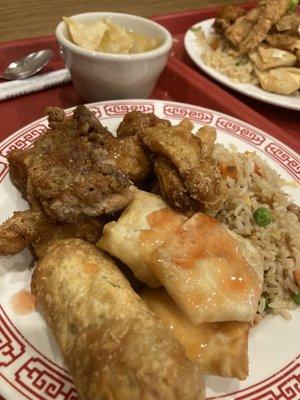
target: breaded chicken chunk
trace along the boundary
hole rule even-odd
[[[74,238],[80,238],[94,244],[98,241],[101,235],[103,223],[99,220],[94,218],[88,218],[75,224],[62,223],[46,218],[40,211],[28,210],[15,212],[12,217],[8,219],[0,225],[0,255],[3,256],[16,254],[22,250],[27,246],[31,245],[37,257],[41,257],[50,243],[54,240],[59,239]]]
[[[163,126],[152,127],[144,129],[140,135],[140,137],[145,147],[149,149],[154,155],[153,157],[161,156],[167,159],[175,169],[180,177],[178,191],[182,193],[180,186],[184,185],[191,199],[191,203],[195,204],[197,209],[203,209],[209,211],[215,211],[221,208],[224,196],[221,183],[222,179],[218,165],[208,154],[203,154],[201,139],[183,126],[182,125],[169,127]],[[165,181],[167,176],[162,179],[162,175],[159,170],[160,189],[166,198],[170,197],[167,190],[164,193],[164,188],[174,186],[176,177],[172,174],[172,181],[168,186]],[[158,164],[160,170],[163,167]],[[205,149],[206,152],[211,150]],[[171,203],[175,204],[175,200]]]
[[[117,129],[117,136],[120,137],[135,136],[139,134],[144,128],[149,127],[158,126],[156,125],[171,126],[170,121],[158,118],[155,114],[151,113],[144,113],[136,110],[127,113]]]
[[[109,156],[113,158],[115,161],[117,168],[125,174],[132,182],[136,183],[143,180],[148,176],[151,167],[150,162],[148,158],[140,144],[137,137],[133,136],[127,136],[129,137],[118,138],[114,138],[106,142],[106,146]]]
[[[266,37],[271,27],[277,23],[287,10],[290,4],[290,0],[267,0],[264,4],[260,4],[256,7],[251,9],[247,14],[240,17],[230,26],[225,31],[225,37],[236,46],[244,53],[248,53],[255,49]]]
[[[15,149],[9,157],[9,161],[11,166],[10,171],[12,179],[26,194],[28,200],[33,207],[40,210],[49,217],[64,222],[72,223],[83,220],[87,216],[94,217],[106,213],[111,213],[124,207],[132,197],[132,186],[130,181],[124,173],[118,169],[114,159],[108,155],[105,144],[112,136],[101,124],[89,110],[83,106],[79,106],[75,110],[72,117],[66,117],[62,109],[54,108],[48,108],[50,129],[37,139],[32,148],[24,151]]]

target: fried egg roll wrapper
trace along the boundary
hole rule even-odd
[[[170,330],[183,346],[186,352],[188,358],[201,367],[203,373],[231,378],[245,379],[248,375],[248,338],[250,325],[246,323],[234,321],[211,323],[206,323],[195,326],[184,316],[171,298],[163,288],[156,289],[144,288],[140,294],[142,299],[154,313]]]
[[[73,377],[81,400],[204,400],[203,386],[198,367],[185,357],[184,350],[176,339],[172,337],[167,328],[160,322],[131,288],[129,283],[115,265],[111,258],[93,246],[79,239],[70,239],[54,242],[48,249],[45,255],[38,263],[32,279],[32,291],[43,308],[46,319],[55,336],[67,365]]]

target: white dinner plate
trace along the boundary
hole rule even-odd
[[[213,68],[206,65],[201,57],[204,47],[197,42],[195,34],[192,30],[201,27],[206,36],[211,35],[214,31],[212,27],[214,19],[209,19],[200,22],[194,25],[186,32],[184,40],[185,49],[195,64],[209,76],[232,89],[237,91],[243,94],[264,102],[286,108],[300,111],[300,96],[286,96],[268,92],[253,84],[247,83],[238,83],[234,82],[227,76]]]
[[[0,258],[0,395],[6,400],[77,400],[77,395],[72,380],[65,366],[55,341],[40,312],[36,310],[26,315],[16,315],[10,305],[10,301],[13,295],[23,289],[29,290],[32,271],[29,267],[32,260],[30,252],[26,249],[16,256]],[[251,330],[249,342],[249,359],[250,365],[249,378],[244,381],[211,376],[206,378],[207,398],[229,400],[275,400],[300,399],[300,355],[300,307],[292,312],[293,317],[289,322],[280,316],[268,316]],[[291,149],[268,134],[246,123],[215,111],[191,105],[166,101],[144,100],[125,100],[89,104],[88,106],[108,129],[114,132],[125,114],[134,109],[146,112],[153,112],[159,117],[168,119],[175,125],[184,117],[189,118],[197,128],[205,124],[209,124],[217,129],[217,141],[227,146],[234,143],[240,151],[255,151],[287,180],[296,183],[300,183],[300,157]],[[25,210],[28,206],[11,182],[8,173],[8,165],[6,157],[9,151],[14,148],[24,149],[32,145],[35,139],[41,135],[47,127],[46,118],[41,118],[11,135],[0,144],[0,216],[1,222],[13,214],[14,210]],[[299,185],[289,185],[287,190],[294,198],[300,204],[300,192]]]

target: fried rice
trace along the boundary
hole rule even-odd
[[[229,77],[233,82],[240,83],[247,83],[258,84],[258,80],[254,72],[254,69],[252,63],[247,55],[243,55],[239,51],[235,49],[225,40],[219,35],[214,34],[207,38],[201,28],[194,32],[198,43],[201,49],[203,50],[201,56],[205,64]],[[214,48],[214,43],[217,43],[217,48]]]
[[[214,157],[218,162],[234,167],[236,173],[234,177],[226,176],[226,182],[228,189],[228,196],[221,210],[215,217],[235,232],[250,240],[254,246],[258,249],[264,260],[264,278],[263,291],[258,308],[258,313],[262,316],[269,312],[280,314],[288,320],[291,316],[289,311],[296,306],[291,295],[299,293],[292,271],[299,266],[300,256],[300,225],[297,214],[289,209],[293,202],[283,190],[286,182],[255,153],[240,153],[226,149],[223,145],[215,144]],[[272,216],[272,222],[266,227],[257,225],[252,213],[259,207],[270,209]]]

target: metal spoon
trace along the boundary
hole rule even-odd
[[[23,79],[32,76],[38,72],[49,62],[53,55],[53,51],[50,49],[44,49],[39,51],[31,53],[20,59],[10,63],[4,72],[4,74],[0,76],[1,79],[10,80]]]

